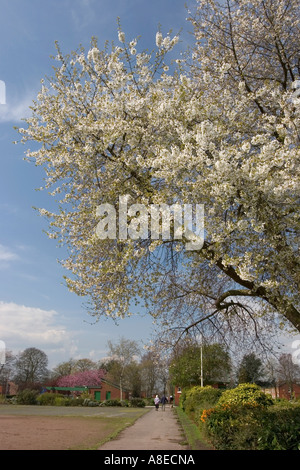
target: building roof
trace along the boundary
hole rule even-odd
[[[102,388],[98,386],[93,387],[89,386],[90,387],[58,387],[46,386],[48,387],[44,387],[48,390],[66,391],[84,391],[88,388]]]

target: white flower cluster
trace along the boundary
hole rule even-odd
[[[156,35],[156,44],[158,48],[161,48],[166,50],[170,50],[178,43],[179,39],[179,37],[177,36],[175,36],[171,39],[169,35],[168,35],[164,38],[161,32],[157,32]]]
[[[118,37],[118,38],[121,43],[125,43],[125,33],[120,31],[119,30]]]

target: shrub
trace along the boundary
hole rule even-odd
[[[99,406],[99,402],[89,398],[84,398],[82,404],[82,406],[87,406],[92,407]]]
[[[55,405],[55,401],[59,398],[63,398],[63,395],[61,394],[57,394],[49,392],[47,392],[38,396],[37,400],[38,404],[47,406],[46,405],[51,406]]]
[[[269,406],[273,404],[274,402],[270,395],[267,394],[262,391],[259,386],[254,384],[246,383],[244,384],[239,384],[236,388],[224,391],[221,396],[219,400],[219,404],[240,405],[254,405]]]
[[[150,397],[144,399],[144,400],[146,404],[146,406],[154,406],[154,398],[151,397],[149,398]]]
[[[80,394],[80,398],[84,401],[85,399],[92,400],[94,399],[92,398],[94,398],[92,394],[91,394],[87,391],[85,391]]]
[[[181,409],[185,410],[185,404],[187,393],[188,392],[184,389],[183,391],[182,389],[179,400],[179,404],[180,408],[183,408]]]
[[[39,394],[40,393],[36,390],[35,390],[26,389],[18,393],[16,400],[17,404],[30,405],[36,405],[37,403],[37,398]]]
[[[261,417],[261,430],[258,441],[258,450],[300,450],[300,405],[291,406],[290,404],[286,407],[281,406],[279,407],[275,406],[267,410]]]
[[[196,386],[186,391],[186,395],[184,405],[185,410],[187,414],[191,414],[198,408],[205,409],[203,408],[211,407],[217,403],[222,393],[221,390],[214,388],[210,386],[200,387],[201,386]]]
[[[207,436],[217,450],[300,450],[300,437],[299,433],[300,425],[300,406],[288,407],[286,408],[274,406],[268,407],[256,404],[218,404],[215,408],[203,411],[202,418]]]
[[[108,399],[110,400],[106,400],[101,403],[100,406],[120,406],[120,400],[114,399]]]
[[[199,428],[203,427],[202,426],[201,418],[202,414],[205,409],[214,407],[218,401],[222,393],[220,389],[213,388],[212,386],[206,386],[204,387],[196,386],[184,391],[181,406],[189,417],[191,419],[196,423]]]
[[[84,398],[80,397],[75,397],[77,398],[72,397],[74,398],[70,398],[70,406],[83,406]]]
[[[146,406],[146,402],[143,399],[139,398],[131,398],[129,401],[128,406],[131,407],[144,407]]]
[[[204,411],[201,418],[205,425],[204,429],[208,438],[217,450],[254,450],[257,442],[259,425],[257,416],[258,408],[251,405],[218,405],[214,408]]]
[[[292,402],[290,401],[286,398],[275,398],[274,401],[275,406],[276,404],[276,408],[285,407],[283,408],[292,407],[296,404],[296,402]]]
[[[129,405],[127,400],[121,400],[120,403],[121,406],[124,407],[128,407]]]
[[[68,398],[63,396],[56,396],[53,404],[55,405],[53,406],[66,406],[67,401],[68,403]]]
[[[99,402],[93,401],[94,400],[89,400],[88,404],[86,405],[90,407],[95,407],[99,406]]]

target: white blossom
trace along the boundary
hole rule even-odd
[[[119,30],[118,37],[119,41],[123,43],[125,43],[125,33],[120,31]]]
[[[299,324],[299,253],[297,249],[299,232],[299,182],[300,178],[299,109],[291,99],[297,68],[296,64],[299,24],[299,6],[296,0],[276,0],[264,4],[273,14],[268,16],[259,0],[233,2],[229,17],[226,3],[220,8],[215,0],[197,2],[199,14],[194,20],[195,45],[186,62],[173,75],[168,68],[167,54],[179,39],[156,33],[157,51],[153,54],[137,53],[135,40],[123,48],[101,51],[94,40],[86,56],[82,51],[72,54],[67,71],[60,66],[47,88],[44,83],[25,128],[19,129],[24,141],[34,141],[40,148],[28,151],[26,158],[45,168],[45,188],[60,198],[57,212],[42,212],[50,221],[49,234],[68,246],[71,254],[64,264],[70,272],[67,282],[69,288],[80,295],[89,296],[94,315],[123,316],[131,312],[132,299],[144,297],[148,303],[155,298],[161,315],[171,307],[167,298],[174,286],[156,296],[158,285],[166,279],[170,282],[173,265],[169,272],[157,255],[161,249],[167,255],[169,248],[159,240],[100,240],[95,236],[97,206],[102,203],[115,204],[120,195],[130,194],[133,203],[199,203],[204,204],[206,241],[201,251],[188,255],[184,252],[184,241],[174,243],[185,265],[178,267],[172,279],[184,274],[183,286],[193,292],[184,306],[202,312],[235,312],[226,301],[227,288],[233,281],[243,292],[243,298],[258,299],[272,311],[277,311],[297,328]],[[279,59],[274,38],[274,27],[285,52],[284,61]],[[125,44],[125,34],[119,31],[119,41]],[[198,294],[204,286],[209,291],[207,296]],[[264,22],[255,21],[257,14],[263,15]],[[170,258],[177,260],[174,249]],[[222,282],[215,286],[219,275]],[[284,66],[286,60],[290,60],[289,67]]]
[[[161,47],[162,45],[163,37],[161,33],[159,32],[157,32],[156,35],[156,43],[157,47]]]

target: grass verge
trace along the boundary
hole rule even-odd
[[[178,420],[183,430],[187,443],[191,450],[214,450],[213,446],[206,442],[199,429],[188,417],[184,411],[179,407],[175,407],[175,411],[177,415]]]

